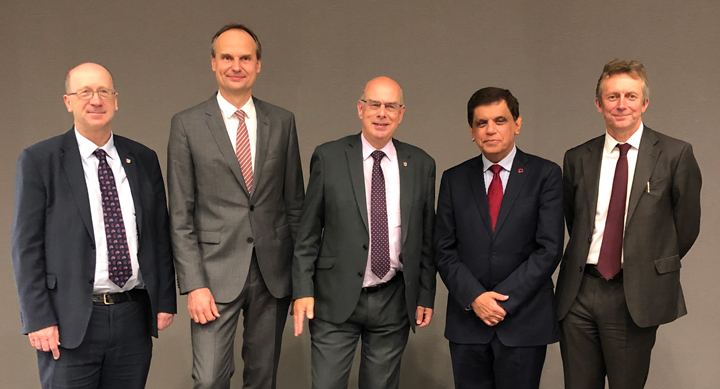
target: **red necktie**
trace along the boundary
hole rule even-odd
[[[113,173],[106,160],[106,152],[102,149],[98,148],[92,153],[99,159],[98,175],[102,199],[103,216],[104,220],[108,252],[108,278],[117,285],[122,288],[132,275],[132,269],[124,222],[119,200],[115,179]]]
[[[494,232],[503,196],[503,185],[499,174],[502,169],[502,166],[495,164],[488,168],[493,172],[493,177],[487,192],[492,228]]]
[[[382,151],[376,150],[371,155],[374,160],[372,171],[371,190],[371,218],[370,222],[371,234],[371,270],[378,278],[382,279],[390,270],[389,239],[386,194],[384,176],[381,166],[381,162],[385,155]]]
[[[599,254],[597,268],[606,280],[610,280],[620,271],[623,241],[626,200],[628,181],[628,168],[627,153],[631,146],[627,144],[617,144],[620,151],[620,155],[617,162],[615,170],[613,183],[601,248]]]
[[[239,123],[236,135],[236,156],[240,165],[242,174],[246,184],[249,194],[252,190],[253,182],[253,175],[252,158],[248,130],[245,121],[246,113],[241,110],[237,110],[235,114],[239,118]]]

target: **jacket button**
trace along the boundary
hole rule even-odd
[[[591,244],[592,242],[592,238],[589,238],[588,240],[588,244]]]
[[[253,241],[254,241],[252,237],[248,237],[247,239],[247,243],[253,243]]]
[[[368,246],[364,244],[363,247],[364,250],[367,250],[368,248]]]
[[[90,285],[94,285],[94,280],[92,279],[90,279],[89,282]]]
[[[254,211],[254,205],[250,205],[249,208],[250,211]]]
[[[363,273],[359,272],[356,274],[360,277],[363,277]]]
[[[578,270],[580,271],[578,272],[583,272],[583,267],[581,266],[579,266]]]
[[[491,258],[496,258],[497,256],[496,252],[492,252],[491,254]]]

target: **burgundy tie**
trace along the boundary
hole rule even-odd
[[[249,137],[247,127],[245,121],[246,113],[241,110],[237,110],[235,114],[239,118],[239,123],[236,135],[236,156],[240,165],[242,174],[246,184],[249,193],[252,193],[253,179],[253,175],[252,158]]]
[[[381,279],[389,272],[390,268],[388,225],[385,184],[383,172],[381,166],[381,161],[385,155],[382,151],[376,150],[371,155],[374,160],[372,171],[371,192],[371,219],[370,223],[371,231],[371,270],[377,277]]]
[[[102,199],[103,216],[104,220],[108,252],[108,273],[109,279],[117,285],[122,288],[132,275],[132,269],[126,234],[124,222],[119,200],[115,179],[113,173],[106,160],[106,152],[102,149],[97,148],[93,153],[99,159],[98,175]]]
[[[493,177],[488,189],[487,196],[488,194],[488,201],[491,219],[492,228],[494,232],[503,196],[503,185],[499,174],[502,169],[502,166],[495,164],[489,167],[493,174]]]
[[[631,144],[617,144],[620,151],[620,155],[617,162],[615,170],[613,183],[601,248],[599,254],[597,268],[606,280],[610,280],[620,271],[624,229],[624,225],[626,201],[628,181],[628,167],[627,154]]]

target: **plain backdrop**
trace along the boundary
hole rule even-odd
[[[716,234],[720,227],[718,207],[720,95],[720,4],[715,0],[650,0],[564,1],[560,0],[454,1],[201,1],[4,0],[0,4],[0,257],[0,388],[34,388],[39,386],[35,352],[21,331],[9,246],[16,160],[22,148],[71,129],[72,117],[62,104],[63,82],[67,70],[87,60],[105,65],[113,73],[120,104],[112,126],[115,132],[141,142],[157,151],[164,168],[171,115],[207,99],[218,89],[210,66],[209,43],[215,31],[228,22],[243,22],[255,30],[263,46],[262,70],[254,89],[255,96],[295,112],[306,180],[311,153],[318,144],[360,131],[355,105],[367,80],[383,74],[396,79],[404,89],[407,111],[395,137],[423,148],[436,159],[438,184],[444,170],[480,153],[471,141],[466,120],[466,102],[473,92],[484,86],[508,87],[519,100],[524,127],[516,139],[519,149],[561,163],[564,151],[604,132],[604,122],[594,106],[594,89],[603,65],[613,58],[640,59],[647,67],[651,92],[650,104],[643,121],[651,128],[692,143],[703,174],[701,234],[683,262],[682,279],[690,315],[659,329],[647,388],[716,388],[720,379],[720,314],[718,307],[720,267]],[[447,342],[443,336],[447,291],[439,280],[435,316],[430,326],[411,336],[403,362],[401,388],[452,388],[452,375]],[[190,388],[192,359],[186,298],[182,296],[174,324],[155,341],[148,388]],[[309,336],[293,338],[291,319],[286,328],[278,380],[278,388],[310,388]],[[549,347],[541,388],[563,387],[558,344]],[[241,387],[242,365],[237,341],[235,387]]]

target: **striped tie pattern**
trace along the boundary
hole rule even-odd
[[[248,131],[245,120],[247,114],[241,110],[237,110],[235,114],[239,118],[239,123],[236,135],[236,156],[240,165],[242,173],[244,179],[249,193],[252,192],[253,180],[253,175],[252,158]]]
[[[101,192],[103,213],[108,251],[108,278],[117,285],[122,288],[132,275],[132,269],[124,222],[115,180],[114,175],[106,160],[106,152],[102,149],[98,148],[92,153],[99,159],[98,171],[98,175]]]

